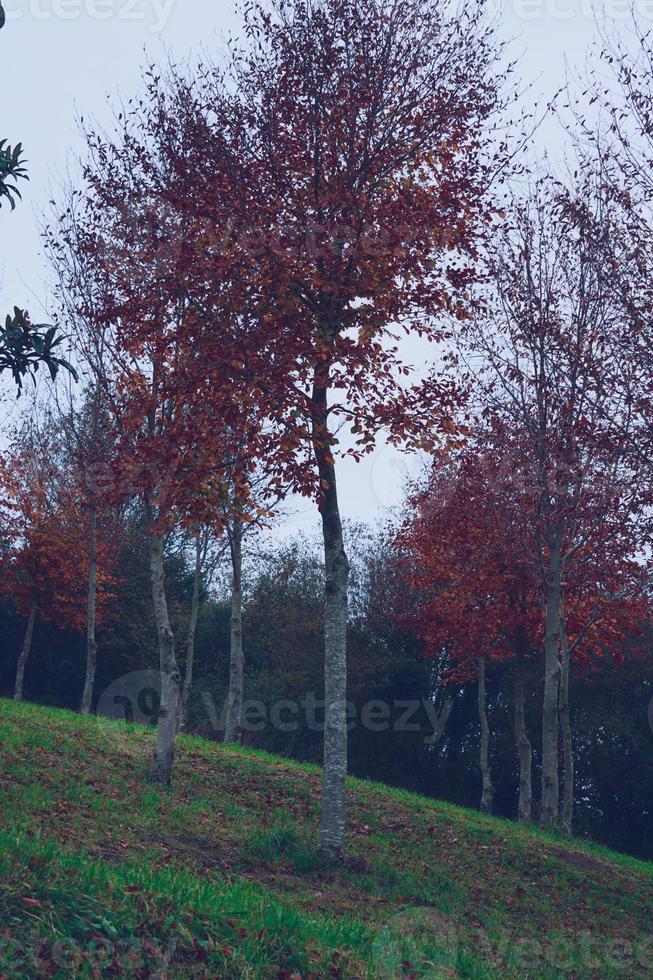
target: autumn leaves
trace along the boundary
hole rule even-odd
[[[320,849],[327,858],[344,855],[346,748],[346,652],[348,572],[336,485],[337,429],[343,422],[352,427],[354,457],[370,452],[381,429],[396,443],[426,446],[451,432],[455,393],[432,379],[410,389],[395,333],[415,329],[437,340],[443,331],[433,315],[448,310],[464,317],[467,285],[472,281],[477,232],[488,216],[483,191],[494,163],[485,124],[500,102],[497,48],[476,4],[454,18],[434,4],[404,0],[388,9],[380,0],[332,0],[310,5],[295,1],[276,5],[272,17],[254,4],[245,13],[244,46],[230,50],[227,68],[201,63],[187,73],[171,68],[164,78],[153,68],[146,73],[144,94],[123,107],[114,134],[88,133],[89,155],[82,186],[72,194],[58,227],[49,232],[49,247],[60,273],[62,300],[88,372],[104,393],[118,433],[114,463],[119,485],[143,499],[149,515],[152,545],[152,582],[165,684],[157,752],[156,779],[170,779],[180,681],[166,608],[161,544],[172,520],[188,526],[224,522],[225,487],[236,485],[239,507],[246,507],[253,470],[262,469],[272,495],[295,491],[316,497],[322,518],[325,549],[325,774]]]

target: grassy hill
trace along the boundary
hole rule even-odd
[[[624,977],[653,975],[653,867],[584,843],[570,842],[372,783],[349,781],[349,859],[345,868],[321,867],[314,853],[314,840],[319,800],[319,770],[282,759],[181,736],[173,789],[161,792],[146,782],[153,740],[150,730],[0,700],[0,977],[470,977]]]

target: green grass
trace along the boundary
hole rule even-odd
[[[348,861],[344,867],[323,866],[316,855],[315,834],[319,810],[319,769],[264,754],[183,736],[179,738],[173,788],[159,791],[147,780],[153,743],[151,730],[0,700],[0,977],[351,977],[588,978],[652,976],[653,866],[587,843],[571,841],[373,783],[351,779],[348,788]]]

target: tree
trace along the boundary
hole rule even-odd
[[[588,530],[603,520],[610,528],[633,528],[640,502],[638,469],[626,434],[632,419],[628,364],[621,358],[619,340],[624,328],[624,313],[615,298],[610,264],[596,240],[570,216],[568,200],[577,190],[591,214],[603,216],[612,205],[598,178],[568,191],[553,179],[541,179],[526,200],[516,203],[512,219],[495,239],[489,265],[496,298],[492,310],[478,319],[468,337],[469,348],[485,362],[479,378],[493,411],[503,418],[505,428],[518,431],[513,464],[535,502],[534,538],[545,612],[544,635],[545,678],[542,719],[542,823],[550,824],[558,820],[559,792],[558,763],[558,704],[560,689],[560,628],[564,580],[573,566]]]
[[[408,513],[394,543],[400,557],[401,575],[394,604],[402,621],[417,632],[429,657],[437,657],[446,649],[449,682],[477,681],[482,785],[481,809],[491,811],[493,794],[488,752],[490,739],[485,696],[487,665],[515,660],[514,726],[519,762],[519,820],[530,822],[532,793],[531,780],[532,752],[524,717],[525,686],[524,661],[535,645],[539,608],[537,580],[527,541],[533,530],[527,502],[512,469],[509,432],[481,429],[465,447],[451,457],[437,456],[425,484],[414,488],[408,504]],[[405,601],[406,590],[414,598],[410,604]]]
[[[528,437],[504,427],[501,418],[490,419],[459,452],[435,461],[426,481],[414,490],[403,525],[395,539],[401,571],[395,604],[402,620],[416,630],[431,658],[447,650],[450,678],[464,683],[477,679],[483,785],[482,808],[487,808],[493,795],[488,759],[489,732],[485,706],[486,663],[497,672],[506,660],[512,664],[514,683],[514,730],[519,762],[519,820],[529,822],[532,808],[532,752],[525,721],[525,665],[538,661],[545,641],[544,606],[537,537],[540,501],[526,473],[517,468],[519,460],[527,457]],[[566,561],[559,615],[560,690],[556,705],[556,748],[560,734],[563,746],[564,790],[560,803],[560,821],[571,831],[574,796],[574,762],[569,686],[571,663],[587,666],[606,656],[620,659],[629,639],[635,638],[647,616],[647,569],[638,558],[642,539],[629,528],[615,502],[613,476],[599,471],[587,473],[581,500],[575,514],[575,554]],[[519,450],[518,437],[526,444]],[[405,602],[409,590],[413,601]]]
[[[273,502],[269,482],[263,473],[246,473],[237,455],[230,471],[228,462],[223,460],[225,475],[213,524],[193,530],[195,559],[194,583],[187,642],[184,680],[182,694],[182,726],[187,723],[193,676],[195,637],[202,577],[210,579],[215,572],[218,563],[228,552],[231,570],[229,678],[224,737],[225,744],[241,742],[245,658],[243,642],[243,548],[245,539],[270,522]],[[246,485],[247,497],[242,493]]]
[[[243,547],[245,540],[262,527],[268,526],[272,517],[272,508],[283,495],[273,493],[273,483],[259,465],[258,470],[250,474],[247,482],[248,498],[242,496],[243,479],[232,479],[226,486],[226,494],[222,508],[225,531],[231,563],[232,576],[231,583],[231,623],[229,685],[224,739],[226,743],[240,742],[244,693],[244,674],[245,658],[243,644]],[[235,469],[233,476],[238,477]]]
[[[83,521],[86,527],[85,549],[88,562],[88,571],[86,607],[86,669],[80,708],[81,714],[89,714],[92,708],[97,661],[97,598],[99,573],[106,586],[112,579],[120,542],[119,511],[108,503],[102,482],[111,463],[114,437],[110,419],[100,386],[96,384],[86,390],[81,406],[76,406],[71,392],[69,392],[69,404],[50,417],[49,425],[58,425],[65,440],[67,454],[60,464],[66,474],[69,492],[74,493],[80,501]]]
[[[25,670],[31,649],[35,624],[40,617],[61,627],[81,628],[84,621],[84,579],[88,572],[88,560],[84,554],[84,524],[80,499],[66,482],[64,473],[58,468],[52,430],[40,431],[33,422],[24,425],[16,434],[9,450],[2,461],[2,511],[5,536],[12,542],[3,555],[3,597],[11,600],[17,610],[27,621],[24,641],[18,661],[14,694],[17,700],[23,699]],[[100,612],[109,594],[108,583],[100,576]]]
[[[268,415],[282,426],[273,461],[293,488],[317,497],[322,522],[325,562],[325,694],[324,769],[319,851],[329,859],[343,857],[345,820],[348,568],[336,482],[337,424],[347,424],[354,436],[354,459],[373,449],[376,434],[385,428],[391,440],[414,446],[448,432],[453,393],[435,379],[406,389],[401,380],[409,372],[399,357],[396,332],[414,330],[436,341],[443,335],[434,318],[445,309],[465,316],[465,287],[473,280],[476,228],[487,218],[483,192],[494,164],[488,149],[488,121],[500,105],[498,55],[492,31],[483,22],[480,5],[450,12],[438,4],[399,0],[389,8],[378,0],[294,1],[247,9],[245,28],[251,45],[234,57],[231,67],[235,83],[214,146],[227,134],[232,151],[220,176],[234,186],[231,245],[244,262],[251,289],[245,298],[268,358]],[[221,86],[218,71],[203,75],[209,93]]]
[[[201,226],[173,256],[158,251],[159,225],[195,228],[195,197],[191,184],[179,190],[180,196],[169,202],[175,176],[167,128],[160,125],[154,86],[151,105],[141,105],[110,144],[88,133],[91,152],[83,191],[72,194],[59,226],[48,233],[48,245],[58,272],[61,309],[76,334],[81,353],[108,409],[115,435],[110,471],[104,484],[113,502],[140,498],[149,524],[150,579],[160,651],[161,697],[153,779],[163,785],[171,779],[175,739],[181,719],[182,686],[166,593],[164,558],[167,538],[172,529],[220,528],[225,484],[232,479],[243,502],[248,500],[247,476],[261,422],[251,408],[250,386],[242,380],[242,325],[227,318],[221,292],[228,282],[213,268],[214,278],[203,278],[194,266],[195,254],[211,255]],[[233,467],[240,451],[244,456],[234,476]],[[116,166],[104,166],[109,157]]]
[[[411,445],[448,430],[452,391],[434,379],[409,390],[403,386],[392,324],[440,337],[429,317],[447,308],[464,316],[466,285],[474,279],[476,226],[487,218],[483,192],[496,163],[488,152],[488,120],[499,105],[496,46],[478,8],[461,16],[402,0],[390,12],[378,1],[327,0],[323,3],[279,4],[270,17],[257,5],[245,14],[250,47],[232,60],[233,85],[226,85],[219,70],[201,69],[193,80],[174,75],[163,83],[151,71],[148,97],[128,110],[119,142],[93,141],[82,227],[83,248],[103,275],[100,323],[110,325],[128,359],[148,357],[152,366],[133,418],[147,421],[158,456],[204,444],[218,417],[224,432],[236,432],[250,464],[259,456],[279,486],[317,495],[323,522],[326,568],[325,676],[327,708],[321,851],[340,858],[344,845],[347,568],[336,488],[333,419],[348,420],[356,437],[355,457],[370,450],[380,428]],[[151,407],[174,376],[175,409],[160,414]],[[202,476],[178,471],[174,482],[189,502]],[[158,573],[155,593],[161,608],[162,584]],[[342,389],[342,402],[329,404],[336,390]],[[170,637],[162,614],[162,637]],[[153,527],[166,517],[157,512]]]
[[[612,657],[619,665],[623,662],[624,651],[640,647],[643,636],[643,628],[650,615],[649,572],[640,555],[646,538],[639,533],[633,535],[627,526],[612,527],[599,511],[583,536],[578,555],[567,571],[560,617],[560,673],[559,714],[564,780],[559,809],[560,824],[567,833],[572,833],[575,801],[575,764],[570,699],[570,673],[573,662],[594,670],[599,659]]]
[[[218,503],[212,524],[194,530],[195,554],[194,586],[189,627],[184,681],[182,693],[182,724],[187,722],[192,685],[194,656],[194,638],[197,625],[198,600],[202,574],[208,572],[210,578],[225,552],[229,555],[231,573],[229,679],[224,736],[225,744],[241,742],[245,658],[243,640],[243,548],[245,539],[271,521],[273,500],[270,482],[262,472],[247,472],[251,467],[242,465],[242,449],[235,441],[236,455],[231,463],[223,458],[224,476],[220,490],[213,499]],[[223,547],[215,548],[215,542],[221,542]]]

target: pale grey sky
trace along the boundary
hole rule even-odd
[[[130,95],[139,87],[140,67],[150,61],[162,61],[167,50],[177,59],[220,44],[222,36],[238,28],[233,3],[204,0],[4,0],[8,24],[0,34],[0,58],[3,80],[1,101],[0,138],[23,142],[29,162],[30,182],[23,187],[24,201],[11,216],[3,207],[0,255],[0,311],[19,304],[39,317],[48,315],[47,267],[42,256],[38,230],[39,219],[70,161],[83,152],[76,126],[76,115],[93,116],[101,122],[109,120],[107,96]],[[620,30],[627,30],[630,0],[493,0],[503,33],[513,39],[514,56],[521,57],[521,74],[535,84],[529,96],[549,99],[565,78],[565,61],[580,69],[595,33],[595,17],[608,16]],[[381,446],[371,458],[358,466],[346,461],[339,468],[344,512],[349,518],[370,520],[398,501],[405,476],[416,464]],[[549,121],[537,134],[537,145],[555,156],[562,154],[562,134],[556,121]],[[300,501],[292,525],[307,528],[315,523],[314,505]],[[653,23],[653,0],[633,0],[641,21]],[[415,357],[422,357],[421,348],[414,349]]]

